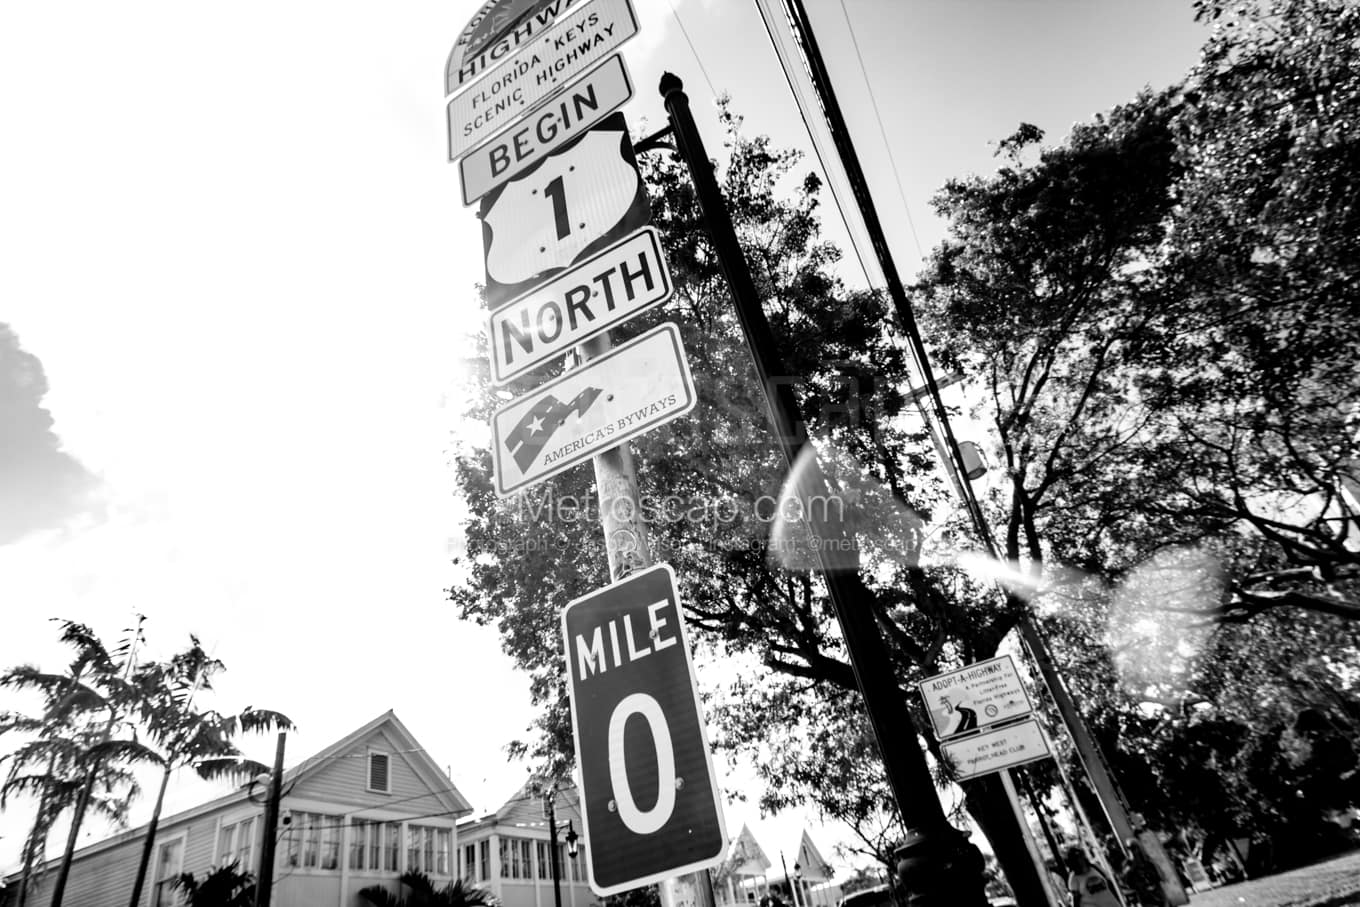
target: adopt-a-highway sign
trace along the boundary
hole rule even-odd
[[[673,284],[663,256],[658,231],[646,226],[492,313],[488,322],[493,383],[501,385],[560,355],[567,350],[668,300],[673,292]]]
[[[659,427],[689,412],[698,401],[677,326],[668,321],[504,405],[491,419],[494,486],[502,498],[559,473],[603,451]]]
[[[535,164],[482,198],[479,213],[482,222],[486,273],[485,294],[489,309],[497,308],[651,221],[650,200],[639,172],[623,114],[615,112],[577,138],[546,155]]]
[[[464,156],[459,162],[464,205],[470,205],[498,186],[510,180],[555,149],[583,133],[630,100],[633,93],[633,85],[621,54],[613,54],[593,70],[533,111],[521,121]]]
[[[674,575],[669,566],[661,565],[633,575],[572,602],[563,610],[562,619],[577,764],[580,768],[581,814],[589,847],[586,854],[590,887],[602,897],[720,863],[727,847],[718,786],[713,770]]]
[[[1003,655],[918,681],[918,687],[931,718],[937,738],[941,740],[1032,713],[1033,707],[1011,655]]]

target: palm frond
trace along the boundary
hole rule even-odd
[[[132,764],[154,764],[163,767],[166,763],[166,758],[153,749],[135,740],[108,740],[96,744],[87,750],[87,760],[94,762],[109,762],[120,761]]]
[[[215,780],[225,778],[235,781],[243,781],[270,771],[270,767],[263,763],[253,760],[236,757],[218,757],[196,761],[193,766],[196,773],[205,780]]]
[[[247,707],[236,718],[241,731],[251,733],[273,730],[287,731],[295,729],[295,725],[289,717],[282,713],[277,711]]]
[[[363,888],[358,893],[361,898],[375,907],[405,907],[405,901],[382,886],[375,885]]]

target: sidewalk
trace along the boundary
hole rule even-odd
[[[1276,875],[1234,884],[1191,895],[1191,907],[1336,907],[1360,905],[1360,851],[1321,863]]]

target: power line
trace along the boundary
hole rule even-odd
[[[718,94],[701,59],[700,58],[688,32],[680,18],[674,0],[670,0],[670,5],[674,17],[692,53],[709,88],[712,95],[716,97]]]
[[[858,243],[853,238],[854,228],[841,197],[833,171],[829,166],[816,132],[801,99],[802,95],[794,80],[790,66],[785,62],[776,30],[764,3],[759,1],[757,5],[769,38],[781,63],[781,69],[795,101],[806,132],[811,140],[814,153],[825,177],[831,194],[831,198],[850,237],[850,246],[859,264],[866,283],[872,287],[874,283],[871,272]]]
[[[891,167],[918,258],[924,261],[924,254],[905,193],[891,144],[888,139],[882,118],[868,74],[854,28],[849,16],[845,0],[841,0],[841,7],[847,28],[850,34],[855,53],[884,145],[887,151]]]

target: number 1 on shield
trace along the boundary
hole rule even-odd
[[[570,232],[570,223],[566,206],[563,178],[559,175],[548,183],[544,190],[544,194],[552,200],[557,237],[560,240],[566,238]]]

